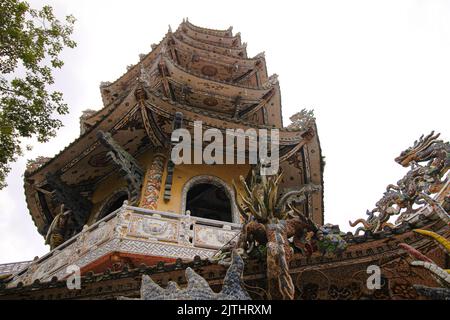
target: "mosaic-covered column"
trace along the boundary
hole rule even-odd
[[[141,203],[141,207],[152,210],[156,210],[162,182],[162,178],[164,170],[164,166],[166,158],[164,154],[156,154],[153,159],[152,163],[146,174],[145,184],[143,193],[143,197]]]

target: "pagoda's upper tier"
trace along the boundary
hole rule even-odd
[[[224,30],[216,30],[201,28],[184,19],[175,32],[169,31],[160,43],[152,46],[152,50],[149,54],[141,55],[139,63],[128,68],[127,73],[113,83],[102,83],[101,88],[103,102],[106,107],[112,106],[120,101],[124,93],[138,82],[144,83],[148,90],[161,93],[171,100],[190,107],[196,107],[225,114],[232,118],[244,117],[256,124],[282,127],[281,114],[281,102],[277,77],[268,77],[265,56],[262,52],[253,58],[247,58],[246,44],[241,42],[240,33],[233,35],[231,28]]]
[[[178,28],[177,32],[178,31],[182,32],[188,36],[199,41],[226,48],[245,49],[245,44],[241,44],[241,37],[239,33],[234,36],[226,36],[222,35],[212,34],[205,29],[198,27],[193,27],[193,25],[187,22],[183,22]]]
[[[220,45],[228,47],[238,47],[242,46],[240,32],[235,35],[232,34],[232,26],[226,30],[216,30],[199,27],[194,25],[187,20],[183,20],[178,29],[190,36],[201,41],[209,42]]]

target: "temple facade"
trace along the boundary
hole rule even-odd
[[[410,284],[434,285],[436,281],[423,270],[411,270],[406,261],[407,253],[397,244],[404,243],[430,253],[443,268],[449,263],[432,239],[425,239],[413,232],[414,228],[428,228],[446,238],[450,235],[448,225],[439,213],[448,197],[448,181],[433,191],[433,200],[414,213],[409,212],[398,225],[361,218],[363,235],[343,234],[337,226],[324,225],[323,178],[324,164],[314,115],[304,110],[293,116],[289,125],[285,125],[282,118],[281,95],[277,75],[268,75],[264,52],[250,58],[240,33],[233,33],[233,29],[217,30],[202,28],[184,20],[175,31],[169,30],[159,44],[154,44],[150,53],[140,55],[138,63],[128,67],[126,72],[114,82],[105,82],[100,84],[103,106],[100,110],[86,110],[80,118],[80,136],[52,158],[39,158],[29,163],[24,176],[24,187],[29,211],[38,231],[51,248],[49,253],[32,261],[0,266],[0,298],[21,299],[98,298],[137,297],[141,283],[135,277],[146,273],[163,286],[170,280],[185,282],[183,272],[189,266],[200,270],[213,289],[221,285],[226,268],[223,264],[214,263],[219,254],[239,243],[249,221],[241,215],[252,207],[243,195],[255,169],[255,164],[250,163],[249,147],[253,137],[245,135],[247,152],[240,155],[235,145],[226,150],[223,158],[233,159],[232,163],[174,163],[172,154],[179,140],[173,138],[173,131],[183,129],[195,136],[199,122],[205,129],[216,129],[228,137],[227,130],[278,129],[279,165],[283,174],[277,181],[276,196],[283,201],[277,209],[286,208],[304,218],[313,233],[300,231],[303,237],[294,234],[293,255],[288,257],[289,271],[294,288],[291,297],[309,299],[420,298]],[[261,262],[261,256],[247,260],[243,279],[255,287],[265,288],[267,264]],[[345,245],[331,255],[311,244],[310,238],[319,235],[335,234]],[[375,263],[383,268],[383,287],[373,291],[366,289],[367,267]],[[65,287],[68,266],[79,266],[82,279],[82,290],[70,290]],[[208,141],[202,139],[199,146],[192,143],[193,150],[207,147]],[[267,298],[262,290],[250,294],[254,298]],[[397,269],[404,264],[405,270]]]

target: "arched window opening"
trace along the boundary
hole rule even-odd
[[[120,208],[125,200],[128,200],[128,193],[125,191],[120,191],[113,195],[105,204],[102,208],[96,220],[97,221],[98,221],[105,217],[116,210]]]
[[[228,222],[232,222],[232,214],[231,201],[223,187],[208,183],[199,183],[191,187],[187,192],[186,205],[186,210],[190,211],[192,216]]]

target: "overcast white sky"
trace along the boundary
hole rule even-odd
[[[31,6],[38,7],[45,3],[52,5],[60,17],[72,13],[77,19],[74,36],[79,47],[64,52],[65,67],[56,76],[56,87],[63,92],[71,113],[63,118],[65,127],[59,131],[58,137],[43,145],[35,144],[34,149],[14,164],[8,180],[9,186],[0,192],[0,263],[28,260],[46,253],[48,248],[34,226],[26,206],[23,189],[23,176],[26,160],[42,155],[53,156],[78,136],[81,111],[88,108],[98,109],[102,107],[99,88],[100,81],[113,81],[126,71],[126,65],[137,63],[139,54],[149,52],[151,43],[158,43],[167,31],[169,23],[174,30],[185,16],[194,24],[215,29],[225,29],[232,25],[235,32],[241,31],[243,41],[247,42],[250,57],[265,50],[269,73],[278,73],[281,86],[284,119],[287,126],[289,116],[303,108],[314,108],[323,152],[326,157],[325,178],[325,221],[341,225],[341,230],[350,230],[347,220],[365,216],[366,209],[372,209],[389,183],[394,183],[403,176],[405,170],[394,162],[394,158],[423,133],[428,133],[433,129],[441,133],[445,140],[449,140],[450,68],[450,1],[380,1],[336,1],[248,1],[195,1],[81,0],[73,1],[53,0],[49,1],[33,0]]]

